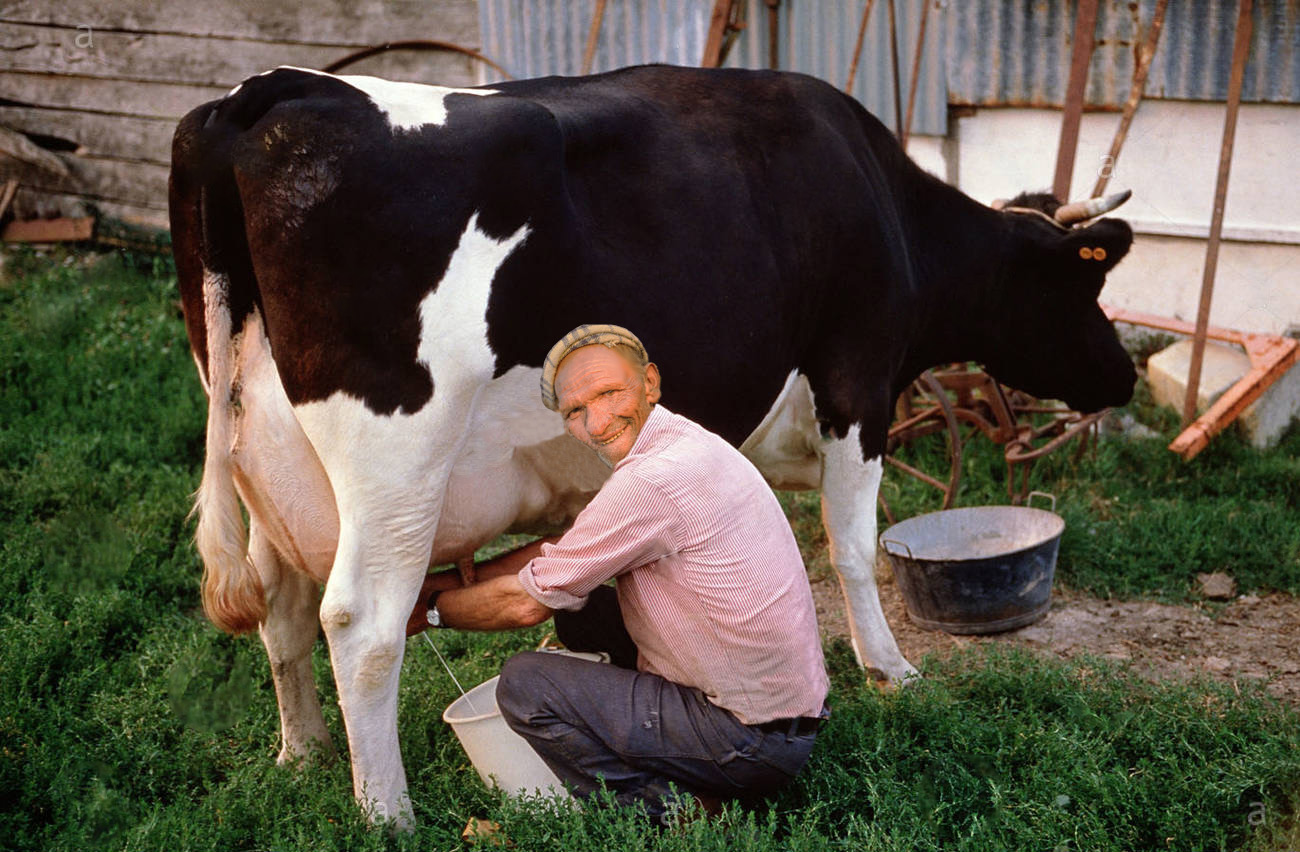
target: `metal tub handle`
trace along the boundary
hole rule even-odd
[[[893,544],[903,548],[906,552],[906,557],[910,559],[915,559],[909,547],[906,543],[896,540],[888,539],[881,537],[880,543],[887,553],[894,556],[899,556],[903,555],[890,550],[889,545]]]
[[[1035,491],[1031,491],[1026,498],[1026,506],[1032,507],[1032,501],[1035,496],[1042,497],[1050,500],[1051,507],[1050,511],[1056,513],[1057,500],[1056,496],[1047,492]]]

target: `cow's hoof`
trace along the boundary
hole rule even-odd
[[[399,805],[393,806],[371,800],[363,805],[369,824],[374,828],[383,829],[392,835],[407,834],[413,833],[417,825],[409,799],[404,796],[402,801]]]
[[[890,675],[878,667],[868,666],[865,670],[868,677],[868,682],[882,692],[891,692],[899,688],[908,686],[920,680],[922,674],[915,668],[909,664],[896,675]]]
[[[329,763],[336,757],[336,753],[331,742],[327,739],[324,743],[317,740],[311,740],[308,744],[291,747],[286,745],[279,751],[276,761],[277,765],[294,768],[304,765],[323,765]]]

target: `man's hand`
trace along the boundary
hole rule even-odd
[[[489,581],[516,574],[532,559],[539,555],[543,544],[557,542],[562,536],[555,535],[541,538],[475,566],[472,559],[458,561],[457,568],[427,575],[406,628],[406,636],[413,636],[428,628],[427,614],[430,598],[434,593],[484,585]],[[531,599],[517,582],[513,584],[495,584],[484,594],[472,595],[468,606],[459,607],[462,616],[454,625],[470,629],[500,629],[540,622],[550,615],[549,611]],[[488,613],[474,613],[474,605],[502,610]],[[518,621],[512,624],[501,624],[501,616]],[[440,606],[440,613],[446,614]]]
[[[451,570],[428,574],[424,581],[415,605],[414,609],[408,619],[405,634],[409,637],[417,634],[428,628],[427,614],[430,599],[435,592],[441,592],[462,587],[461,578],[457,568]]]

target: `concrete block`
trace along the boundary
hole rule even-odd
[[[1265,449],[1275,444],[1294,418],[1300,415],[1300,365],[1293,368],[1266,390],[1237,420],[1250,443],[1257,448]],[[1193,342],[1189,339],[1179,341],[1150,357],[1148,361],[1148,380],[1156,402],[1181,412],[1186,392]],[[1235,347],[1211,341],[1206,346],[1198,395],[1197,413],[1203,412],[1249,371],[1251,364],[1247,355]]]
[[[1180,412],[1184,403],[1194,341],[1187,339],[1176,342],[1148,359],[1148,378],[1155,400]],[[1211,341],[1206,344],[1198,393],[1197,410],[1201,413],[1250,370],[1250,361],[1247,355],[1234,347]]]
[[[1294,419],[1300,415],[1300,365],[1295,365],[1265,391],[1264,395],[1247,409],[1239,420],[1250,442],[1258,448],[1265,449],[1275,445]]]

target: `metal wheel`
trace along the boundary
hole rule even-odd
[[[884,461],[891,469],[905,475],[891,474],[882,485],[878,500],[888,523],[894,523],[896,518],[885,492],[900,493],[903,489],[914,490],[908,478],[925,484],[928,493],[921,501],[925,511],[951,508],[956,502],[960,485],[962,462],[962,440],[959,421],[947,391],[931,371],[926,371],[897,401],[898,418],[890,430]]]

